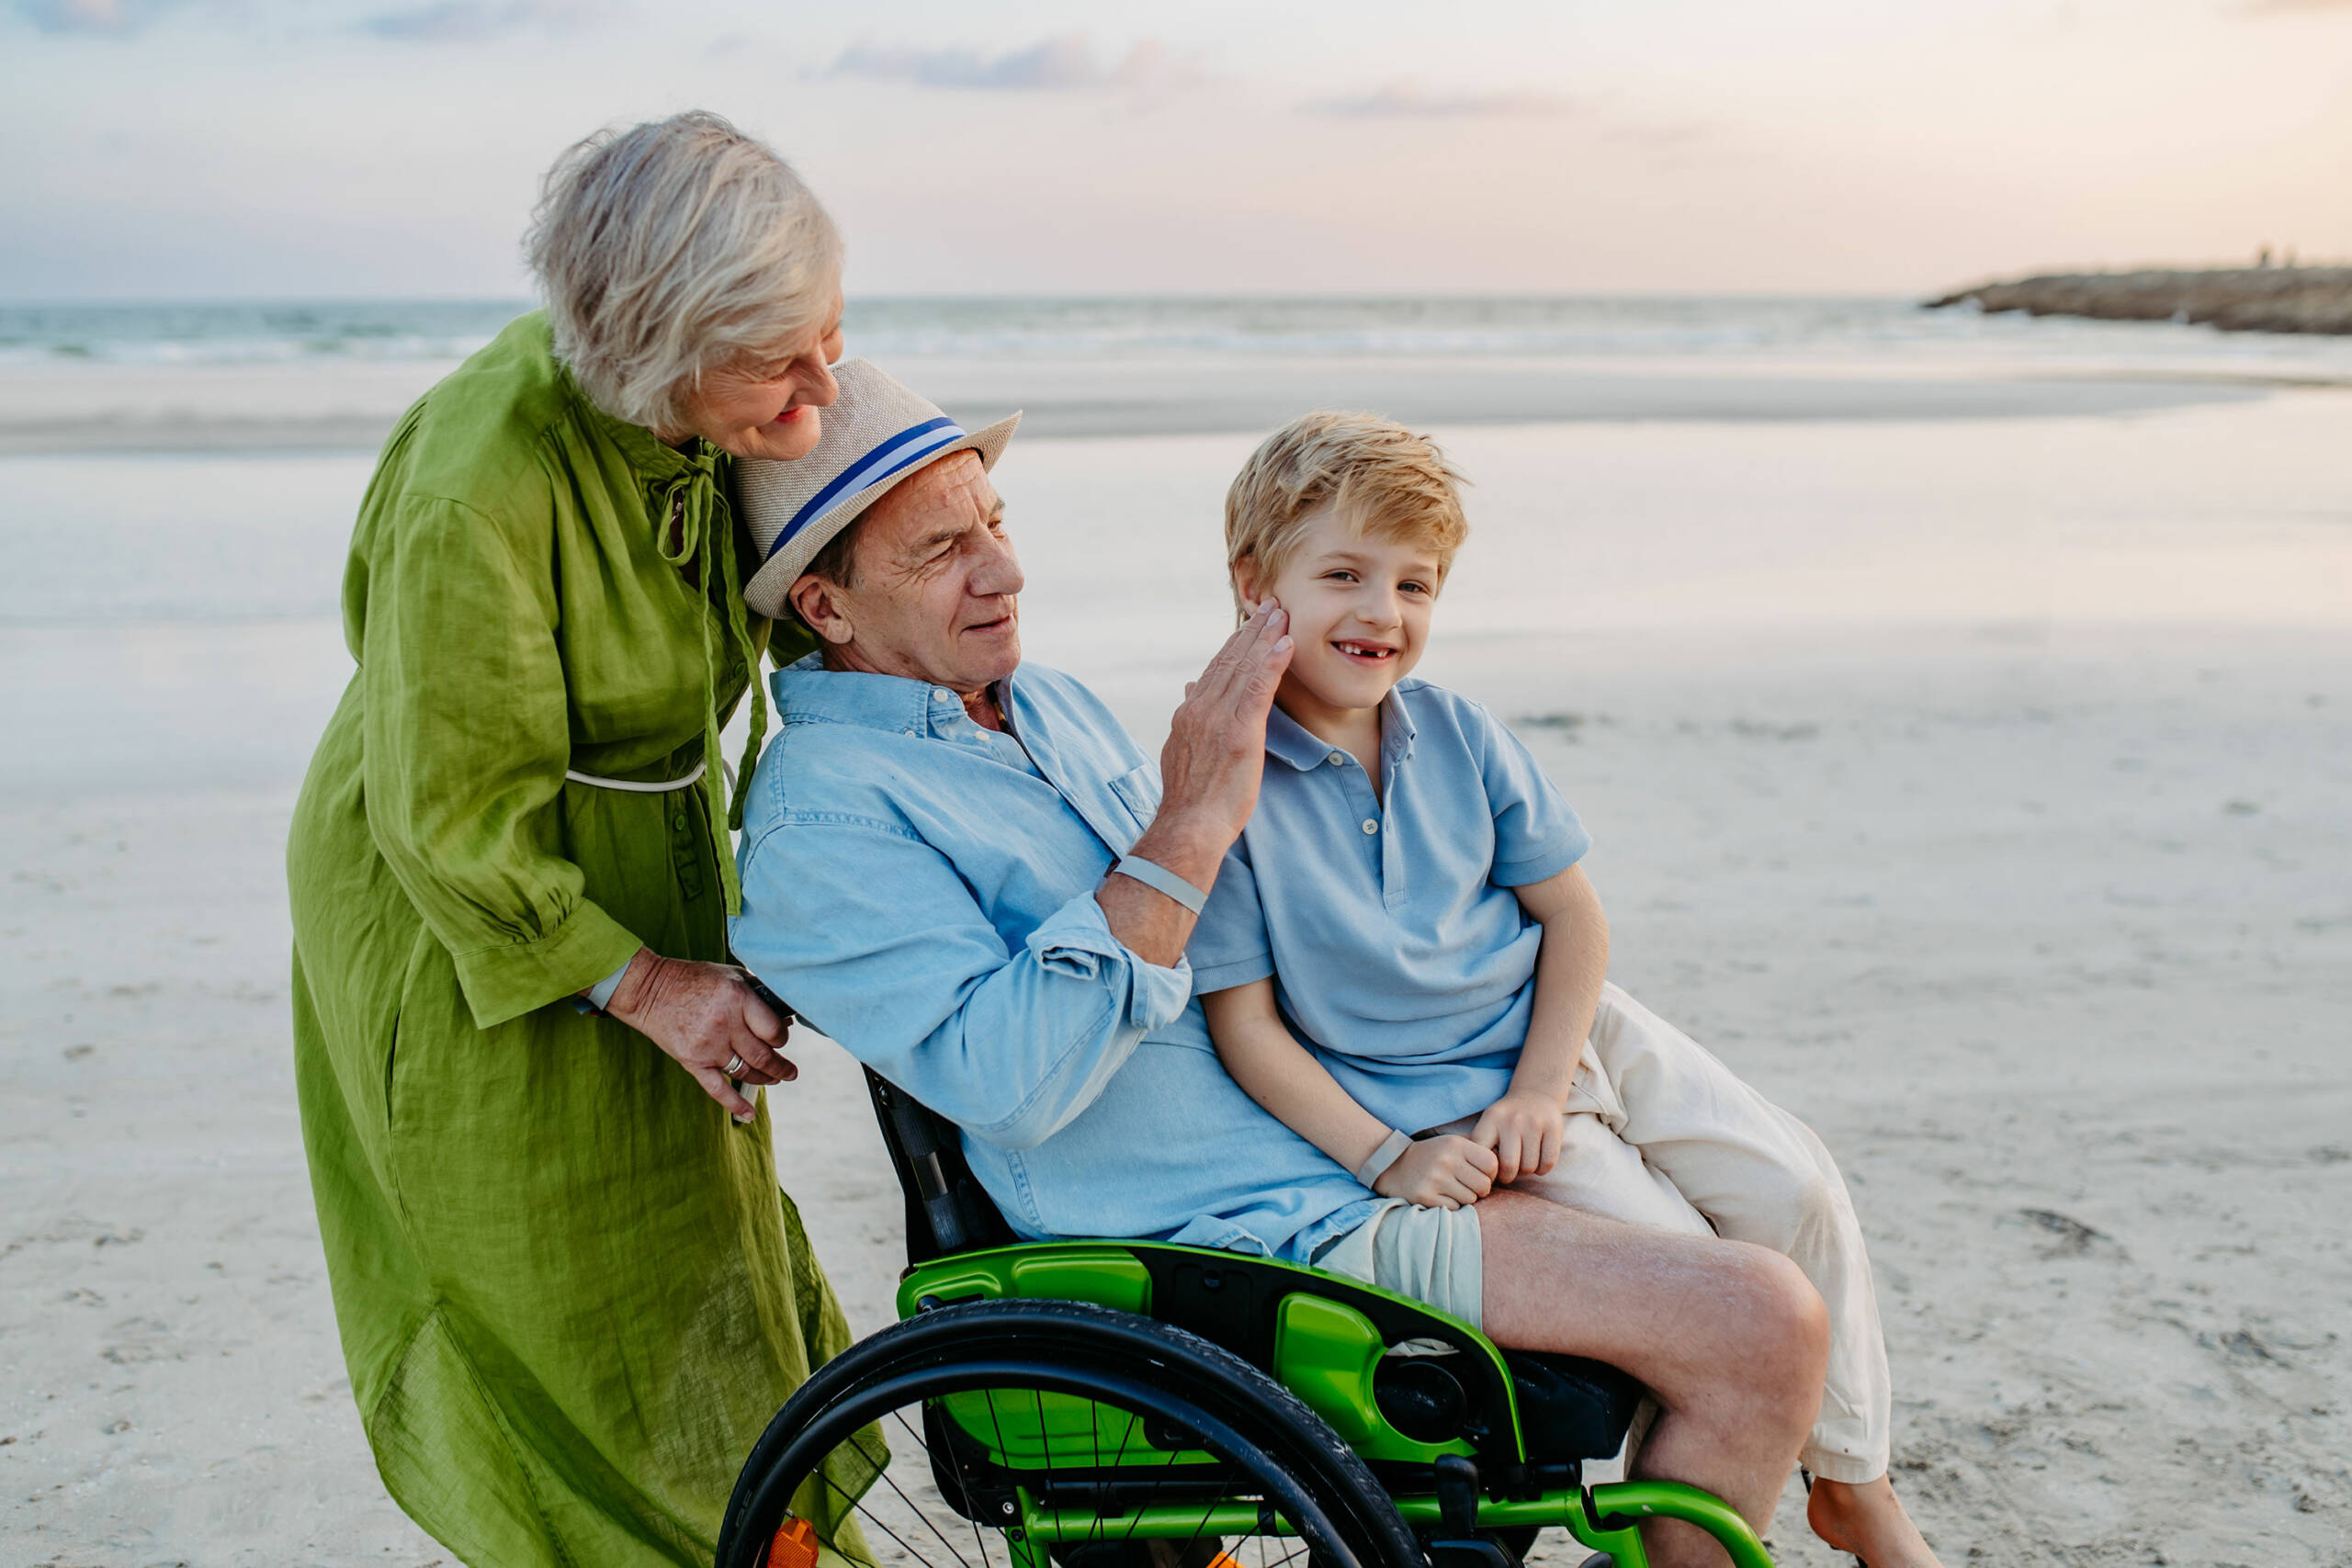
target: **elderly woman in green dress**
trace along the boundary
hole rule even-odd
[[[578,145],[551,172],[529,245],[547,300],[425,395],[394,428],[365,498],[351,543],[342,605],[356,671],[301,790],[289,844],[296,1063],[305,1141],[352,1389],[386,1486],[415,1519],[468,1564],[707,1563],[735,1472],[770,1415],[849,1334],[789,1200],[779,1196],[760,1087],[790,1078],[782,1021],[729,964],[725,919],[738,905],[719,729],[748,685],[754,750],[764,724],[755,667],[771,637],[797,638],[742,607],[746,567],[727,481],[736,457],[797,458],[815,445],[840,346],[839,237],[820,204],[783,161],[713,116],[687,115]],[[797,1503],[826,1528],[871,1473],[872,1453],[843,1450],[825,1494]],[[845,1525],[830,1546],[865,1555]]]

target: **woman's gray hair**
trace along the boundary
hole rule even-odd
[[[842,240],[829,215],[795,171],[768,147],[712,113],[695,111],[586,138],[563,152],[549,171],[525,243],[547,299],[556,352],[594,403],[615,417],[664,433],[683,429],[686,405],[705,372],[731,363],[778,353],[831,312],[841,262]]]

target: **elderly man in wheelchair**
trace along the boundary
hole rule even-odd
[[[1826,1337],[1822,1303],[1792,1263],[1758,1246],[1639,1229],[1501,1190],[1478,1203],[1476,1278],[1446,1280],[1461,1260],[1384,1250],[1368,1280],[1314,1267],[1382,1207],[1352,1175],[1255,1104],[1217,1063],[1182,958],[1198,901],[1256,801],[1269,705],[1290,649],[1280,608],[1261,609],[1189,687],[1156,769],[1086,687],[1021,659],[1018,566],[989,475],[1014,422],[970,435],[873,367],[851,362],[819,452],[743,476],[751,527],[768,561],[745,592],[754,610],[799,616],[822,649],[772,679],[781,727],[748,791],[736,953],[768,987],[864,1063],[907,1201],[910,1264],[898,1299],[901,1321],[821,1368],[774,1422],[740,1479],[720,1546],[723,1568],[812,1562],[834,1551],[805,1522],[855,1511],[924,1568],[1005,1560],[1023,1568],[1199,1568],[1231,1562],[1515,1568],[1542,1527],[1557,1527],[1622,1565],[1769,1562],[1759,1541],[1821,1400]],[[822,1458],[880,1427],[901,1458],[862,1498],[823,1496]],[[1621,1451],[1638,1409],[1655,1410],[1626,1481],[1589,1485],[1583,1468]]]

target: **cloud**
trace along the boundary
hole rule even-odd
[[[44,32],[127,35],[141,28],[181,0],[15,0],[11,7],[28,19],[35,28]]]
[[[406,6],[377,14],[359,22],[360,30],[390,39],[428,43],[470,41],[531,29],[556,31],[574,29],[603,18],[608,8],[594,0],[431,0],[428,4]]]
[[[1634,146],[1647,152],[1665,154],[1679,153],[1717,141],[1717,127],[1697,122],[1611,125],[1600,132],[1601,141]]]
[[[1071,32],[989,58],[967,49],[918,49],[865,42],[852,45],[820,75],[830,78],[868,78],[933,88],[1041,92],[1116,89],[1132,91],[1182,85],[1198,78],[1197,69],[1152,40],[1136,43],[1115,65],[1099,62],[1086,35]]]
[[[1312,112],[1363,117],[1506,117],[1555,116],[1572,111],[1577,107],[1574,101],[1555,94],[1533,90],[1462,93],[1433,92],[1410,80],[1396,80],[1383,85],[1367,93],[1315,102],[1306,106]]]

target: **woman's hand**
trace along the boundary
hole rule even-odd
[[[759,998],[742,971],[730,965],[663,958],[641,948],[629,964],[607,1006],[607,1012],[644,1034],[678,1063],[739,1122],[750,1122],[755,1108],[729,1078],[763,1086],[797,1078],[797,1066],[775,1052],[787,1037],[789,1023]]]
[[[1496,1185],[1508,1185],[1524,1175],[1546,1175],[1556,1166],[1565,1144],[1564,1107],[1550,1097],[1510,1090],[1482,1113],[1468,1138],[1494,1154]]]
[[[1488,1149],[1468,1138],[1449,1134],[1417,1140],[1375,1179],[1373,1190],[1381,1196],[1400,1199],[1419,1206],[1451,1210],[1473,1203],[1492,1190],[1497,1157]]]

